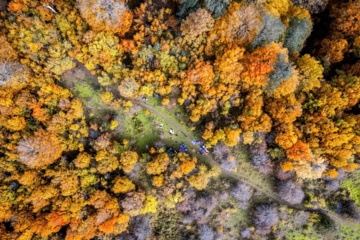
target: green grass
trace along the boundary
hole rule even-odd
[[[75,89],[74,91],[77,96],[81,98],[86,99],[90,98],[95,94],[96,94],[95,90],[89,85],[85,84],[77,83],[75,85]]]
[[[89,81],[91,80],[86,80],[80,82],[76,82],[73,89],[70,89],[74,95],[80,99],[85,107],[90,110],[93,116],[90,117],[100,117],[103,115],[104,111],[108,111],[110,109],[102,100],[100,96],[101,92],[99,90],[95,90],[95,88],[91,85]]]
[[[160,139],[159,138],[159,134],[157,130],[151,124],[154,120],[152,116],[146,116],[144,110],[141,110],[139,113],[133,114],[124,113],[123,118],[123,122],[120,124],[123,124],[124,130],[121,134],[124,138],[133,139],[136,141],[136,145],[142,152],[147,152],[146,145],[151,146],[151,144]]]
[[[357,206],[360,206],[360,171],[358,170],[350,174],[348,178],[342,182],[341,187],[345,189],[349,192],[350,196],[351,199],[354,200]]]
[[[230,217],[229,223],[229,227],[233,230],[232,233],[232,238],[230,239],[241,239],[240,235],[240,231],[242,227],[251,226],[251,217],[249,217],[249,210],[237,209],[236,212],[232,213]]]
[[[239,145],[235,147],[234,147],[233,151],[232,151],[235,156],[235,158],[237,162],[237,167],[238,165],[236,172],[237,174],[246,178],[250,179],[260,187],[264,189],[270,190],[273,189],[271,176],[267,175],[264,175],[254,168],[251,162],[249,153],[244,145]]]
[[[360,228],[355,229],[357,230],[353,230],[353,229],[348,227],[342,226],[340,229],[340,233],[338,237],[335,239],[344,240],[356,240],[360,239]]]

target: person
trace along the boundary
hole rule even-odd
[[[208,150],[207,150],[205,145],[201,145],[199,149],[201,154],[203,155],[207,155],[208,154]]]
[[[194,145],[197,143],[195,142],[197,141],[193,140],[190,142]]]
[[[199,151],[202,156],[204,154],[204,150],[203,150],[202,146],[200,146]]]
[[[172,129],[170,129],[169,132],[171,135],[174,135],[174,130]]]

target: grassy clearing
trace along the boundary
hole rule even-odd
[[[123,132],[119,133],[125,138],[130,139],[134,141],[137,148],[143,152],[148,151],[146,146],[159,140],[159,132],[152,123],[156,120],[151,116],[146,116],[144,110],[141,110],[140,112],[132,114],[127,113],[123,113],[123,123],[119,123],[123,125]]]
[[[149,98],[149,100],[145,103],[152,106],[156,109],[156,110],[165,115],[171,120],[178,123],[178,124],[180,128],[189,138],[194,139],[199,139],[201,138],[201,134],[197,133],[193,127],[192,129],[192,125],[196,126],[194,125],[196,124],[191,124],[187,116],[183,107],[178,105],[169,109],[169,107],[167,107],[161,106],[160,101],[156,98]],[[176,116],[176,113],[180,113],[179,116]]]

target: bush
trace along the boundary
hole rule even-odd
[[[281,167],[282,166],[278,166],[276,169],[275,174],[276,178],[282,181],[285,181],[291,179],[295,176],[295,172],[293,171],[283,171]]]
[[[228,147],[224,144],[223,143],[219,143],[213,147],[213,153],[215,157],[217,160],[226,159],[229,157],[230,151]]]
[[[227,159],[223,159],[220,161],[220,165],[221,169],[225,170],[225,171],[229,172],[233,171],[236,167],[236,161],[234,160]]]
[[[251,232],[249,228],[244,228],[240,233],[242,238],[247,239],[251,238]]]
[[[301,212],[296,213],[294,217],[294,224],[299,227],[301,227],[307,224],[309,220],[309,215],[310,217],[309,213],[304,211],[299,211]]]
[[[337,191],[339,189],[340,185],[339,181],[337,180],[330,180],[326,182],[326,190],[331,191]]]

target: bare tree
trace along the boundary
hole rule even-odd
[[[301,188],[296,187],[296,185],[291,181],[287,181],[285,182],[281,182],[278,188],[278,193],[281,199],[291,204],[298,204],[302,202],[304,198],[305,195]]]
[[[295,172],[293,171],[283,171],[281,167],[279,165],[276,169],[275,174],[276,178],[277,178],[282,181],[290,180],[291,179],[295,176]]]
[[[249,185],[242,183],[238,183],[230,190],[230,194],[239,202],[239,207],[243,209],[247,209],[249,204],[249,200],[251,199],[253,191]]]
[[[275,225],[279,221],[278,210],[276,206],[274,205],[261,205],[256,207],[254,214],[255,215],[254,222],[256,228],[256,232],[260,234],[261,235],[266,235],[270,233],[271,231],[271,227]]]
[[[3,61],[1,62],[0,63],[0,87],[7,85],[11,85],[22,82],[26,80],[25,67],[20,64],[16,62],[11,62]]]
[[[216,159],[220,160],[223,159],[227,159],[229,157],[230,151],[228,147],[224,144],[223,143],[219,143],[213,147],[213,153]]]
[[[260,172],[264,174],[269,174],[273,172],[273,164],[271,160],[269,155],[266,153],[258,153],[256,154],[252,154],[251,157],[252,163],[256,169]]]
[[[213,229],[212,229],[206,224],[201,224],[199,228],[199,239],[202,240],[213,240],[215,236]]]
[[[243,229],[242,229],[240,233],[242,238],[245,239],[249,239],[251,236],[251,232],[249,228],[248,227]]]

